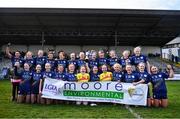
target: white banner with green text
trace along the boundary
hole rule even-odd
[[[109,81],[105,82],[83,82],[85,83],[79,82],[70,82],[58,80],[57,79],[45,78],[45,79],[42,92],[42,97],[45,98],[61,100],[78,101],[98,102],[105,102],[116,103],[132,105],[141,105],[145,106],[147,102],[147,94],[148,86],[145,84],[140,84],[136,86],[134,86],[130,83],[113,82]]]

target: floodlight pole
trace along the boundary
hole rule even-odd
[[[118,41],[117,36],[117,31],[115,31],[115,50],[117,50]]]
[[[44,32],[42,32],[42,38],[41,43],[42,47],[41,45],[42,49],[43,51],[44,49],[44,42],[45,44],[44,36]]]

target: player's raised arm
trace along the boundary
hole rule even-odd
[[[167,65],[167,68],[166,68],[169,75],[169,78],[173,78],[174,76],[174,72],[171,65]]]
[[[147,69],[147,71],[150,75],[151,73],[150,68],[150,64],[148,60],[146,63]]]
[[[12,58],[12,54],[10,52],[10,48],[9,48],[11,44],[12,43],[8,43],[7,47],[6,48],[6,55],[10,58]]]

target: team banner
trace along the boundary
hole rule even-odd
[[[57,79],[45,78],[44,84],[42,92],[42,97],[45,98],[55,99],[62,100],[79,101],[98,102],[105,102],[116,103],[132,105],[140,105],[145,106],[147,102],[147,94],[148,86],[145,84],[140,84],[136,86],[134,86],[130,83],[110,82],[112,81],[104,82],[86,82],[82,83],[78,82],[70,82],[58,80]]]

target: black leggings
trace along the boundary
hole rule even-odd
[[[16,98],[17,93],[18,95],[19,86],[19,82],[13,82],[12,85],[12,100],[15,100]]]

